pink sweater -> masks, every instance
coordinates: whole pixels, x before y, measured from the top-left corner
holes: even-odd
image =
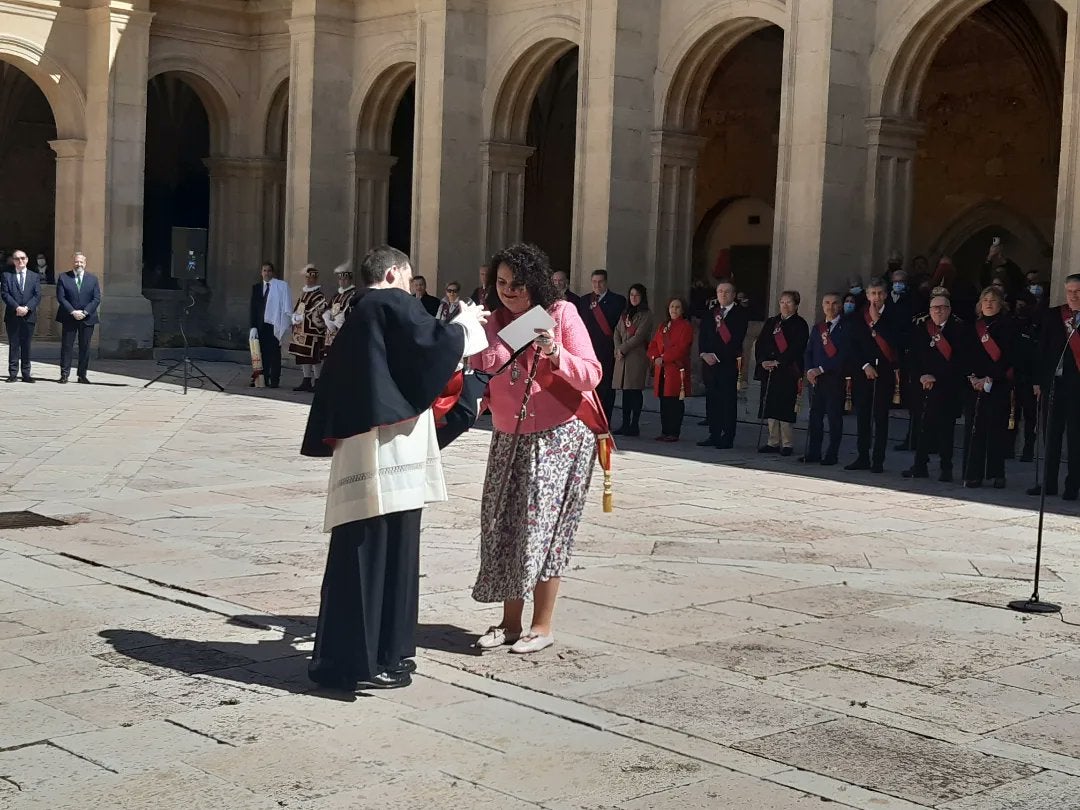
[[[540,358],[526,417],[521,424],[521,433],[541,432],[568,422],[574,417],[575,411],[557,400],[545,387],[553,376],[561,377],[575,389],[584,392],[593,390],[601,380],[602,372],[586,328],[575,307],[567,301],[557,301],[549,312],[555,320],[554,337],[560,348],[559,367],[555,370],[547,359]],[[491,379],[488,389],[488,402],[495,430],[512,434],[517,428],[526,379],[534,350],[528,349],[519,357],[520,375],[516,384],[511,381],[511,368]],[[472,358],[471,365],[477,370],[491,373],[499,369],[511,356],[511,350],[496,334],[513,319],[505,309],[490,318],[485,326],[490,347]]]

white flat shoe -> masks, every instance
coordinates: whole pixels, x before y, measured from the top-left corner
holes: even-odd
[[[521,631],[512,632],[500,627],[491,627],[485,634],[477,639],[473,646],[485,650],[498,648],[507,644],[512,644],[518,641],[521,636]]]
[[[538,652],[551,646],[555,643],[552,635],[543,636],[529,633],[521,636],[519,640],[511,647],[510,652],[516,654],[528,654]]]

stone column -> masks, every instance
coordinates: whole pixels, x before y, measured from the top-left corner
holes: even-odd
[[[885,268],[889,253],[897,250],[907,258],[911,257],[910,235],[914,189],[914,165],[919,139],[926,128],[914,120],[880,117],[866,118],[868,146],[867,153],[866,216],[867,240],[864,252],[864,266],[872,275]]]
[[[1056,305],[1064,302],[1064,281],[1067,276],[1080,271],[1080,18],[1076,12],[1068,14],[1062,123],[1052,277],[1049,290],[1051,303]]]
[[[645,282],[655,301],[663,301],[674,293],[685,294],[691,275],[692,254],[695,214],[696,175],[700,150],[706,140],[698,136],[676,132],[656,131],[652,133],[653,193],[647,274]]]
[[[88,267],[101,278],[103,300],[99,333],[100,352],[103,356],[130,357],[150,355],[154,325],[150,302],[142,294],[142,229],[146,102],[150,21],[149,0],[107,0],[86,12],[87,28],[87,133],[81,206],[82,249],[87,255]]]
[[[289,147],[286,202],[285,273],[311,262],[331,269],[350,255],[348,212],[350,183],[345,171],[347,154],[353,146],[357,122],[349,119],[353,61],[352,3],[317,0],[293,0],[289,29],[291,38],[291,72],[289,84]]]
[[[573,271],[574,287],[586,290],[591,271],[602,266],[609,271],[612,286],[622,290],[645,275],[654,191],[650,180],[651,134],[653,127],[653,84],[657,63],[656,0],[595,0],[583,4],[585,38],[579,57],[580,72],[575,183]]]
[[[438,289],[440,269],[453,276],[472,274],[482,259],[480,164],[476,149],[483,140],[481,102],[486,72],[486,8],[472,0],[417,0],[417,17],[416,134],[411,258],[417,273],[426,275],[429,289]]]
[[[350,229],[351,259],[355,270],[368,250],[387,241],[390,172],[398,160],[395,156],[371,150],[361,150],[348,153],[347,160],[349,174],[353,179],[353,211],[350,217]]]
[[[806,301],[816,302],[818,288],[834,286],[852,272],[864,274],[866,141],[869,60],[873,47],[874,3],[823,3],[818,0],[789,0],[790,24],[785,34],[776,211],[774,230],[772,290],[798,289]]]
[[[263,216],[262,223],[262,255],[260,261],[272,261],[276,267],[284,266],[286,201],[286,161],[274,158],[262,159]]]
[[[70,268],[73,255],[76,250],[85,250],[81,243],[82,237],[82,211],[84,160],[87,142],[80,139],[50,140],[49,145],[56,155],[55,223],[54,254],[50,259],[55,272],[59,273]]]
[[[482,190],[485,211],[481,221],[481,243],[486,257],[490,257],[497,251],[522,239],[526,164],[536,149],[527,145],[487,141],[481,144]]]

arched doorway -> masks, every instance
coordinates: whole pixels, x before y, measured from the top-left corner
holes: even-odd
[[[411,255],[415,106],[415,83],[410,83],[397,106],[394,116],[390,136],[390,153],[394,159],[389,178],[387,209],[387,244]]]
[[[557,60],[538,89],[530,111],[526,139],[527,146],[534,150],[528,160],[525,176],[522,233],[524,240],[535,243],[548,253],[553,267],[570,272],[571,265],[578,87],[578,49],[574,48]]]
[[[1066,16],[1057,4],[1039,4],[1038,10],[1024,0],[992,0],[961,20],[939,47],[922,80],[916,115],[924,128],[915,162],[910,241],[912,252],[923,252],[941,242],[942,233],[956,230],[974,208],[1003,212],[1001,221],[985,220],[977,236],[983,244],[975,245],[970,232],[962,250],[952,257],[960,279],[979,285],[982,265],[993,237],[1001,237],[1012,258],[1023,258],[1028,269],[1048,268],[1052,257],[1043,255],[1054,237],[1062,108]],[[1017,217],[1033,225],[1035,233],[1022,234],[1011,226]]]
[[[4,203],[0,208],[0,248],[8,255],[16,248],[25,250],[31,258],[30,266],[34,268],[36,254],[43,254],[52,270],[67,263],[69,256],[55,256],[56,157],[49,144],[57,138],[57,128],[49,101],[32,79],[12,64],[0,60],[0,174],[5,186]]]
[[[148,82],[144,190],[143,233],[143,269],[144,287],[155,289],[173,289],[177,286],[170,273],[172,227],[208,228],[210,224],[210,174],[205,162],[210,156],[211,132],[208,112],[198,94],[179,74],[162,73]]]
[[[263,202],[265,214],[263,218],[262,257],[272,262],[279,268],[283,267],[284,253],[286,197],[286,171],[288,151],[289,83],[286,78],[277,89],[269,106],[266,125],[265,152],[267,163],[264,179],[264,197]]]

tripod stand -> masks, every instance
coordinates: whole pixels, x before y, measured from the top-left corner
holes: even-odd
[[[214,380],[188,357],[189,345],[185,329],[185,322],[196,302],[195,296],[191,291],[191,283],[189,279],[185,284],[185,292],[188,299],[179,322],[180,331],[183,342],[183,358],[174,361],[162,360],[158,364],[166,366],[162,372],[144,385],[144,389],[166,378],[183,379],[183,394],[187,394],[189,385],[197,385],[202,389],[205,380],[222,392],[224,388]]]

